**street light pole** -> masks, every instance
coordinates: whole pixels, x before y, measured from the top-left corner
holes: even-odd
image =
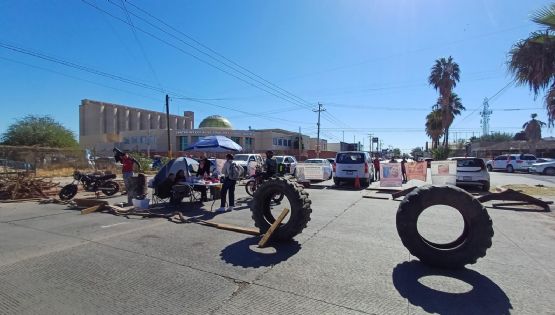
[[[172,157],[172,154],[170,138],[170,126],[169,107],[169,96],[170,95],[166,94],[165,99],[166,113],[167,141],[167,152],[168,156],[171,160]]]

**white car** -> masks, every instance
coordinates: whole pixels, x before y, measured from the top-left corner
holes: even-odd
[[[323,170],[323,175],[322,180],[328,180],[332,178],[333,172],[331,163],[326,159],[315,158],[313,159],[308,159],[304,161],[304,163],[309,164],[317,164],[322,166]]]
[[[503,170],[512,173],[515,171],[521,171],[528,172],[530,166],[535,163],[537,159],[534,155],[530,154],[505,154],[496,157],[492,160],[489,160],[486,164],[488,171]]]
[[[372,161],[369,153],[361,151],[345,151],[343,152],[338,152],[336,156],[334,167],[334,183],[338,186],[344,181],[353,183],[358,176],[361,186],[368,186],[374,178],[374,170]]]
[[[489,191],[490,187],[490,176],[483,159],[471,157],[455,157],[448,159],[457,161],[457,175],[456,182],[457,186],[477,186],[481,187],[483,191]]]
[[[278,164],[284,164],[286,168],[286,174],[295,174],[295,170],[297,165],[297,160],[292,156],[275,156],[275,158]]]
[[[542,174],[547,175],[555,175],[555,161],[547,161],[545,162],[531,164],[533,165],[529,167],[529,172],[532,173]]]
[[[243,167],[244,171],[244,177],[248,177],[249,171],[248,167],[249,163],[253,162],[256,165],[261,167],[263,164],[263,160],[261,155],[252,153],[250,154],[235,154],[234,157],[234,162],[239,165]]]

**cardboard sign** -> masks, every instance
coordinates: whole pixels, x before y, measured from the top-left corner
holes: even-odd
[[[402,187],[402,178],[401,163],[382,163],[380,167],[380,187]]]
[[[323,166],[319,165],[302,164],[298,164],[296,168],[297,178],[299,181],[318,180],[323,180],[324,174]]]
[[[437,185],[456,185],[457,161],[451,160],[444,161],[431,161],[431,170],[432,184]]]
[[[420,180],[425,182],[427,179],[427,163],[426,161],[423,161],[419,162],[414,162],[406,163],[405,166],[408,180]]]

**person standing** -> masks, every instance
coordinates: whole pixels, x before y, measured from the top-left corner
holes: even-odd
[[[406,165],[407,161],[405,157],[403,157],[401,163],[401,171],[402,173],[403,183],[406,183],[407,181],[407,176],[405,163]]]
[[[379,181],[380,179],[380,162],[378,157],[376,156],[373,161],[374,169],[374,181]]]
[[[199,162],[199,169],[197,175],[197,177],[199,177],[203,179],[210,177],[210,169],[211,165],[210,161],[205,157],[207,156],[202,156],[201,160]],[[195,190],[200,191],[201,193],[201,202],[205,202],[208,201],[207,196],[207,187],[205,186],[195,186]]]
[[[131,182],[131,178],[133,175],[133,167],[136,162],[137,164],[137,162],[134,158],[130,156],[128,152],[125,152],[123,156],[121,157],[122,169],[123,178],[126,189],[127,197],[127,205],[131,205],[132,203],[133,194]]]
[[[221,192],[221,206],[215,212],[221,212],[232,211],[234,206],[234,196],[236,183],[240,176],[240,172],[239,168],[243,168],[234,163],[232,154],[226,154],[226,161],[223,166],[222,173],[224,177],[223,184]],[[229,205],[227,209],[225,208],[226,202],[226,196],[229,191]]]

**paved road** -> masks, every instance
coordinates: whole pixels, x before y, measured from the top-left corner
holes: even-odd
[[[327,182],[308,189],[312,202],[312,219],[307,228],[292,243],[278,244],[262,252],[256,249],[257,238],[189,223],[179,224],[162,219],[125,218],[102,213],[82,215],[61,205],[39,205],[32,203],[0,204],[0,314],[349,314],[412,314],[429,313],[452,314],[553,314],[555,239],[555,216],[551,213],[527,212],[489,209],[495,232],[493,244],[486,257],[462,271],[444,271],[427,267],[409,254],[400,241],[395,228],[395,213],[399,203],[395,201],[361,198],[372,191],[336,190]],[[252,227],[249,208],[239,206],[235,211],[214,216],[214,221]],[[430,230],[437,235],[449,234],[461,227],[456,222],[441,214],[427,218]],[[198,214],[214,215],[201,209],[184,213],[190,216]],[[239,197],[244,197],[243,186],[238,186]],[[504,174],[493,174],[494,178],[504,178]]]

